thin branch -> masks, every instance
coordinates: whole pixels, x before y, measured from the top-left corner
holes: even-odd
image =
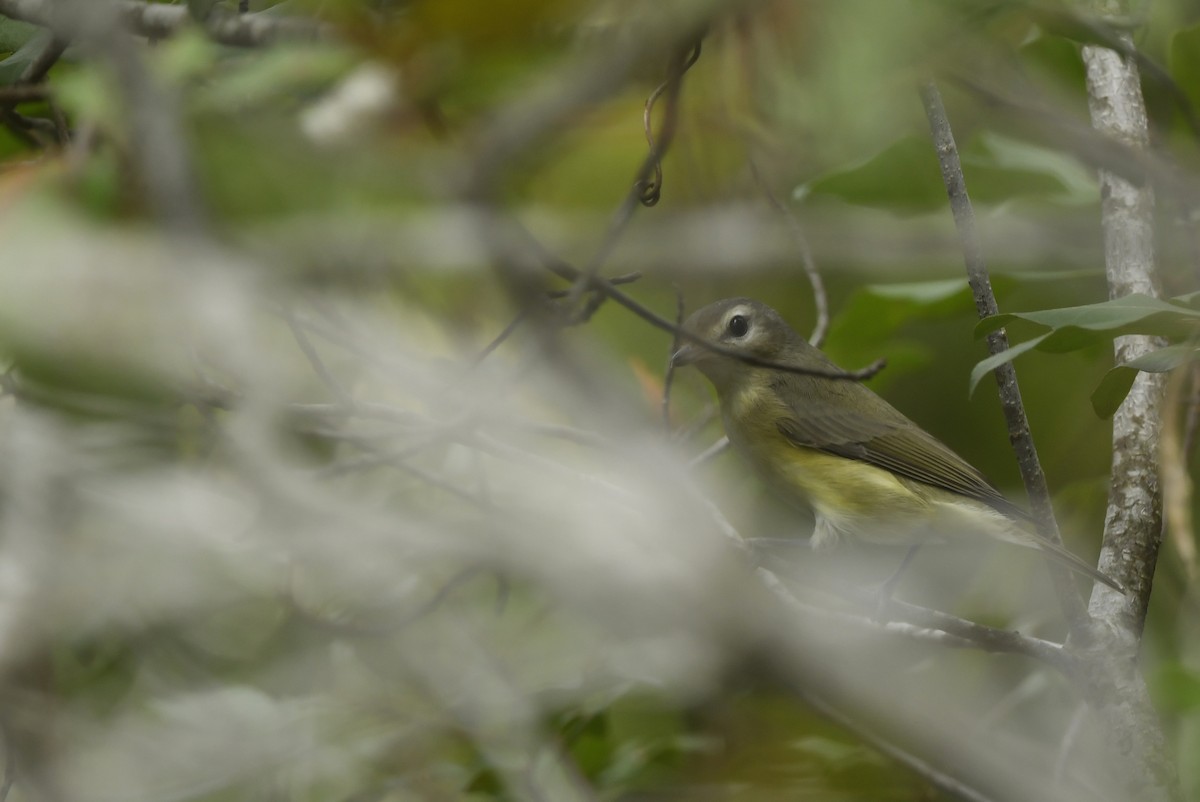
[[[344,409],[349,410],[355,408],[355,400],[345,387],[328,369],[323,360],[302,327],[298,324],[293,310],[289,308],[284,311],[284,318],[298,345],[316,374],[326,386]]]
[[[812,251],[802,225],[797,217],[774,192],[761,174],[754,159],[749,159],[749,166],[753,177],[766,198],[788,224],[799,253],[802,265],[813,292],[813,299],[816,315],[816,321],[808,342],[819,349],[826,338],[830,321],[827,295],[822,278],[816,266]]]
[[[513,335],[528,315],[528,307],[522,307],[508,324],[477,354],[471,360],[471,365],[478,365]]]
[[[925,761],[883,738],[871,727],[857,722],[820,697],[807,690],[801,690],[800,694],[804,702],[830,721],[846,730],[882,754],[899,763],[923,778],[942,791],[966,802],[993,802],[990,798],[956,778],[945,773]]]
[[[979,318],[987,318],[999,312],[975,226],[975,221],[951,127],[936,84],[931,80],[921,85],[920,93],[929,123],[964,256],[969,283],[973,291]],[[1031,433],[1014,367],[1011,363],[1006,363],[993,370],[1010,439],[1032,509],[1038,532],[1046,540],[1056,545],[1062,544],[1046,480]],[[1047,562],[1055,589],[1073,637],[1088,639],[1087,613],[1073,580],[1066,568]],[[987,335],[988,352],[994,355],[1009,349],[1006,331],[1001,329]]]
[[[673,357],[679,346],[679,338],[676,333],[672,340],[665,370],[661,407],[662,416],[665,430],[669,436],[671,430],[670,398],[676,364]],[[679,287],[675,287],[676,299],[676,327],[682,328],[685,311],[685,307],[683,294]]]
[[[729,449],[731,445],[727,436],[723,436],[715,442],[703,452],[695,457],[689,462],[689,466],[694,467],[704,463],[714,458]]]
[[[602,292],[608,297],[654,327],[682,338],[714,353],[733,358],[753,366],[769,368],[786,372],[839,380],[862,381],[874,376],[886,366],[886,360],[880,359],[862,369],[854,371],[811,369],[764,360],[744,352],[716,344],[679,326],[655,313],[620,290],[602,276],[595,276],[588,281],[588,286]],[[572,281],[577,280],[583,275],[581,271],[548,253],[532,236],[517,223],[513,222],[512,229],[524,239],[526,248],[542,267],[561,278]]]

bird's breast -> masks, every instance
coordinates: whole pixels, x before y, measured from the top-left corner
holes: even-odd
[[[829,526],[842,533],[867,539],[888,541],[903,538],[901,531],[928,517],[932,509],[931,500],[910,482],[905,482],[889,471],[861,461],[794,444],[779,431],[778,422],[792,412],[778,408],[766,393],[750,390],[731,394],[722,401],[722,414],[727,434],[733,447],[750,465],[759,477],[787,502],[810,507]]]

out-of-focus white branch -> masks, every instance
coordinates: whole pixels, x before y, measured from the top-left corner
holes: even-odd
[[[327,27],[309,20],[282,17],[265,13],[233,14],[217,8],[205,19],[202,26],[209,37],[222,44],[247,47],[260,46],[283,40],[313,40],[330,37],[331,32]],[[114,4],[122,22],[132,33],[154,38],[169,37],[187,26],[195,24],[185,4],[171,5],[122,0]],[[74,33],[74,24],[62,10],[62,4],[51,0],[0,0],[0,15],[65,32]]]

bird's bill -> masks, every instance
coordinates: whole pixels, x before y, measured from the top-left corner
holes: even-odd
[[[693,342],[688,341],[681,345],[673,354],[671,358],[672,363],[677,366],[681,366],[692,365],[708,356],[712,352]]]

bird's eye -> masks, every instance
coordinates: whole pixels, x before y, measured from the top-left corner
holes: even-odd
[[[737,338],[745,336],[749,330],[749,322],[745,316],[741,315],[735,315],[728,320],[727,329],[730,335]]]

